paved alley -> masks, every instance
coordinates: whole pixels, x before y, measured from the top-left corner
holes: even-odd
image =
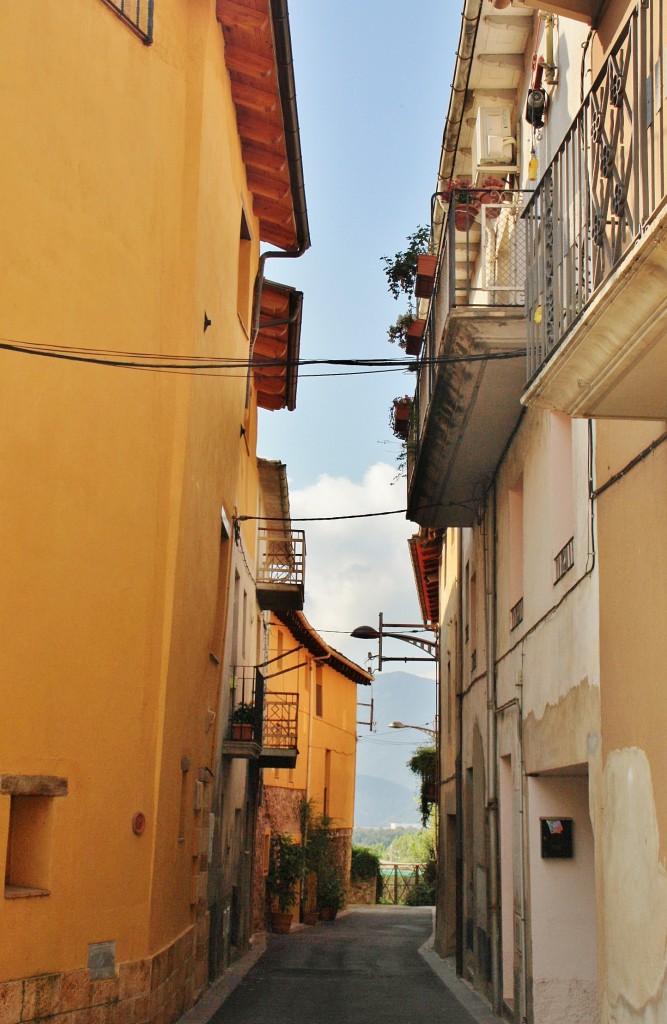
[[[430,968],[418,951],[431,935],[432,917],[430,908],[358,908],[344,915],[332,924],[322,924],[283,936],[271,936],[267,951],[212,1017],[212,1024],[302,1024],[374,1024],[477,1024],[486,1017],[469,1013]]]

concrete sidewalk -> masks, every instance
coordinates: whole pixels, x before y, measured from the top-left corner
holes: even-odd
[[[195,1006],[180,1018],[177,1024],[208,1024],[230,995],[264,954],[272,935],[258,932],[251,941],[251,947],[245,955],[230,967],[222,977],[210,987]],[[457,977],[453,966],[433,952],[433,935],[418,949],[418,953],[437,978],[478,1024],[503,1024],[500,1020],[470,986]],[[340,913],[337,917],[342,918],[358,909],[353,906]],[[309,926],[293,925],[292,931],[310,930]],[[376,906],[377,911],[382,912],[383,906]],[[367,906],[357,908],[367,911]]]

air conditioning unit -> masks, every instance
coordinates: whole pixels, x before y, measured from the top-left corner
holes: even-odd
[[[513,133],[510,106],[480,107],[477,113],[472,143],[473,182],[492,171],[516,171],[515,150],[515,141]]]

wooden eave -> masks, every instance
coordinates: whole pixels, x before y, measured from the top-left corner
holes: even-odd
[[[226,61],[249,188],[254,198],[254,211],[259,220],[261,241],[295,252],[310,244],[304,198],[300,147],[287,14],[285,0],[216,0],[216,15],[224,36]]]
[[[301,611],[281,611],[276,613],[276,618],[289,630],[291,634],[313,657],[320,659],[341,674],[358,684],[368,685],[373,681],[373,676],[363,668],[328,645],[313,628]]]
[[[435,626],[439,626],[439,578],[440,560],[442,548],[442,532],[438,530],[426,530],[412,536],[408,541],[415,579],[417,592],[424,622]]]
[[[284,285],[265,280],[262,292],[259,329],[253,352],[254,379],[258,404],[262,409],[273,410],[285,408],[291,411],[295,408],[298,376],[303,293]]]

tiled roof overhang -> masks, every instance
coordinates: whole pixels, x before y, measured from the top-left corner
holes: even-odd
[[[254,211],[259,220],[261,240],[289,251],[305,250],[310,244],[306,207],[288,17],[286,0],[216,0],[216,15],[224,36],[226,60],[249,187],[254,197]]]
[[[373,679],[372,675],[355,663],[329,646],[319,635],[308,622],[303,613],[297,611],[275,612],[277,620],[287,627],[294,638],[306,648],[313,657],[324,661],[341,674],[358,684],[369,685]]]
[[[438,530],[428,530],[409,538],[408,542],[414,573],[417,592],[424,622],[429,623],[437,627],[439,623],[439,578],[440,560],[442,548],[442,533]]]
[[[290,287],[265,280],[262,289],[259,330],[253,350],[253,366],[258,405],[265,410],[289,409],[294,410],[296,401],[303,293]]]

